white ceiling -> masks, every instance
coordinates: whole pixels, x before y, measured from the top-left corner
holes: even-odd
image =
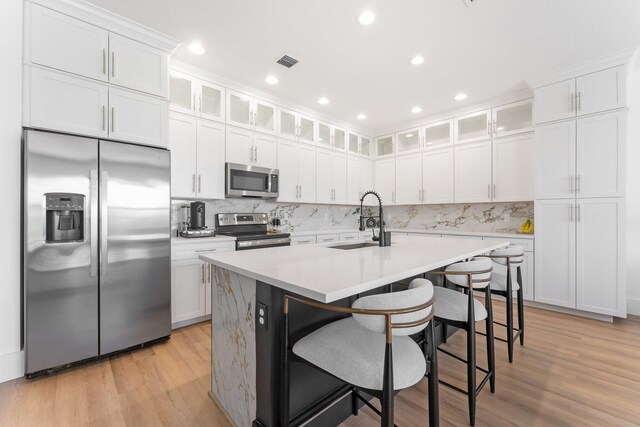
[[[175,55],[179,60],[281,97],[348,122],[357,123],[356,115],[363,112],[369,117],[362,125],[370,129],[380,129],[460,106],[452,97],[461,90],[470,96],[465,102],[470,104],[505,93],[529,80],[608,53],[640,46],[640,0],[479,0],[468,9],[462,0],[124,0],[88,0],[99,6],[177,38],[184,42]],[[359,26],[355,17],[364,9],[375,11],[376,21],[368,27]],[[274,62],[285,53],[301,61],[290,70]],[[191,54],[185,46],[197,40],[208,50],[202,57]],[[420,53],[426,58],[421,67],[410,66],[409,58]],[[276,75],[280,82],[274,87],[263,82],[268,74]],[[422,114],[411,114],[410,109],[417,104],[423,108]],[[323,107],[316,102],[323,95],[331,102]]]

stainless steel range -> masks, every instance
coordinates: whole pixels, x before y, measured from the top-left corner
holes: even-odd
[[[230,236],[236,238],[236,250],[243,250],[256,249],[281,246],[289,246],[291,241],[289,233],[268,233],[267,226],[269,222],[267,214],[263,213],[225,213],[215,215],[216,234]]]

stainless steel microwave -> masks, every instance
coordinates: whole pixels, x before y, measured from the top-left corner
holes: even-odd
[[[225,197],[265,198],[277,198],[279,194],[279,170],[247,165],[232,163],[226,163],[225,188]]]

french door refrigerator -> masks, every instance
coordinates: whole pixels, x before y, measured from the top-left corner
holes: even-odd
[[[25,130],[23,141],[23,261],[25,370],[28,375],[168,337],[171,329],[170,304],[170,153],[166,150],[121,143],[29,130]]]

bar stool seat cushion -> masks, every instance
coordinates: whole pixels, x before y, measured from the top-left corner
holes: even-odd
[[[490,287],[491,291],[500,291],[507,292],[507,268],[503,265],[498,264],[494,266],[492,274]],[[511,276],[512,287],[512,291],[518,291],[520,287],[517,281],[517,270],[512,267]]]
[[[490,270],[492,266],[491,259],[484,257],[479,257],[469,261],[454,263],[445,268],[445,272],[483,271]],[[473,274],[473,281],[482,280],[487,280],[482,282],[473,283],[473,288],[478,290],[486,288],[489,283],[488,279],[491,277],[491,273],[487,272],[488,273]],[[468,287],[468,275],[447,275],[446,277],[448,281],[462,287]]]
[[[294,354],[340,379],[355,386],[372,390],[383,390],[383,378],[385,347],[386,342],[385,335],[371,331],[359,325],[352,316],[331,323],[319,329],[299,340],[293,347]],[[393,367],[394,389],[398,390],[413,386],[423,378],[426,372],[426,361],[421,349],[409,336],[394,336],[393,341]]]
[[[468,322],[468,295],[454,290],[437,286],[434,287],[435,297],[434,309],[436,318],[454,321],[464,322]],[[487,319],[487,313],[486,309],[479,301],[474,298],[474,306],[475,322]]]
[[[490,256],[497,256],[502,258],[494,258],[493,261],[494,263],[506,266],[507,264],[507,259],[502,257],[510,256],[510,261],[512,264],[516,263],[520,263],[523,261],[524,253],[524,248],[519,245],[514,245],[512,244],[507,247],[495,250],[491,252]]]

